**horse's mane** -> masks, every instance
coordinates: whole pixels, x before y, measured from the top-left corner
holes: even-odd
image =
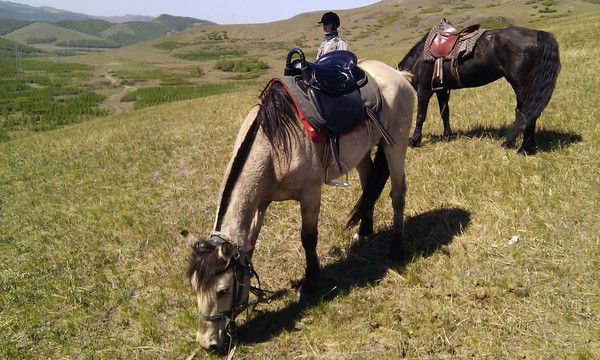
[[[291,141],[295,133],[294,129],[297,124],[297,113],[293,101],[284,86],[278,83],[269,83],[263,90],[260,95],[261,103],[256,119],[266,137],[273,146],[276,154],[281,155],[285,159],[289,159],[290,155]]]
[[[188,267],[186,274],[190,280],[196,282],[191,285],[196,289],[201,290],[206,290],[212,288],[217,274],[227,265],[225,260],[219,256],[215,246],[204,240],[197,240],[192,246],[193,250],[189,258]]]
[[[399,70],[411,70],[415,63],[421,55],[423,51],[424,45],[426,39],[430,32],[428,32],[412,47],[404,58],[398,63],[397,68]]]
[[[270,82],[261,93],[259,97],[261,101],[260,107],[256,116],[246,134],[235,155],[221,194],[220,204],[217,213],[214,230],[220,232],[223,218],[231,198],[234,187],[240,175],[260,127],[267,138],[273,147],[277,155],[283,155],[281,158],[285,160],[290,158],[290,146],[292,137],[295,133],[293,129],[296,123],[297,114],[292,100],[284,87],[280,84]]]

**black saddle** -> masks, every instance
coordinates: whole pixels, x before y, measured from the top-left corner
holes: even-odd
[[[357,66],[357,58],[355,54],[345,50],[335,51],[327,53],[313,63],[306,61],[304,54],[300,48],[294,48],[287,54],[284,76],[294,76],[296,85],[310,101],[319,115],[317,120],[310,122],[311,126],[317,131],[326,135],[330,142],[337,169],[341,174],[343,170],[339,158],[338,150],[339,146],[339,136],[352,130],[368,118],[373,119],[384,135],[388,134],[375,116],[365,109],[361,95],[360,88],[367,84],[368,80],[367,74]],[[299,55],[299,59],[290,61],[295,54]]]
[[[284,75],[296,77],[296,84],[309,99],[321,117],[320,123],[310,124],[318,131],[330,135],[339,135],[349,131],[365,119],[365,112],[359,89],[367,83],[367,77],[364,71],[356,66],[357,58],[353,52],[343,50],[327,53],[314,63],[307,62],[301,49],[295,48],[288,53]],[[301,59],[291,61],[293,54],[298,54]]]

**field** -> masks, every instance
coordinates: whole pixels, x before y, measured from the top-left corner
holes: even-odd
[[[271,205],[252,260],[265,288],[279,295],[239,318],[240,342],[235,357],[251,359],[396,359],[600,359],[600,101],[597,95],[600,50],[592,39],[600,30],[600,14],[588,10],[594,3],[531,1],[518,3],[536,16],[523,25],[553,32],[560,44],[562,68],[553,98],[538,122],[538,154],[524,157],[499,146],[514,113],[514,94],[505,80],[477,89],[452,92],[451,122],[457,135],[448,142],[441,140],[442,125],[433,105],[424,128],[423,146],[407,153],[406,258],[394,263],[383,261],[388,242],[392,206],[386,195],[376,205],[376,235],[356,243],[343,225],[360,192],[356,173],[351,172],[349,188],[324,187],[318,249],[322,265],[321,300],[305,308],[294,302],[294,293],[303,275],[304,257],[299,237],[300,211],[293,201]],[[206,32],[198,31],[114,51],[51,61],[77,63],[78,71],[89,74],[75,82],[100,87],[96,75],[111,72],[120,79],[142,79],[134,70],[158,71],[146,85],[153,88],[170,70],[207,72],[193,80],[200,84],[224,83],[209,96],[145,107],[124,114],[96,117],[48,131],[31,132],[0,142],[0,358],[171,359],[220,357],[198,350],[194,340],[197,318],[193,296],[184,275],[189,248],[178,234],[183,228],[205,237],[213,223],[217,192],[241,121],[256,100],[264,82],[225,80],[230,74],[213,69],[216,59],[193,63],[170,54],[191,52],[206,47]],[[435,6],[476,11],[466,2],[442,2],[403,10],[390,0],[369,9],[347,11],[372,17],[372,26],[354,45],[367,55],[394,65],[427,27],[428,16],[440,17]],[[257,56],[272,51],[252,48],[243,58],[257,57],[271,66],[258,80],[279,73],[280,56]],[[316,27],[310,35],[293,34],[286,38],[269,37],[265,43],[301,41],[309,48],[319,41]],[[241,44],[258,40],[282,24],[250,25]],[[384,36],[391,26],[403,26],[405,39]],[[241,25],[227,28],[228,39],[241,39]],[[170,41],[188,46],[163,45],[163,49],[151,45]],[[405,21],[416,16],[420,19],[414,29]],[[494,7],[478,8],[486,19]],[[361,32],[348,24],[353,38]]]

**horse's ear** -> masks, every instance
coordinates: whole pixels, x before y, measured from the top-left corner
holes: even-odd
[[[232,244],[228,242],[226,242],[219,246],[218,253],[219,257],[226,261],[229,261],[233,253],[234,249]]]
[[[198,240],[198,238],[197,238],[186,230],[185,229],[180,232],[180,233],[187,241],[187,245],[193,247],[194,245]]]

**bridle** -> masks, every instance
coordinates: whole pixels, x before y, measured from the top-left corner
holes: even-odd
[[[264,294],[264,290],[261,289],[259,276],[254,269],[250,257],[240,247],[224,239],[220,235],[212,234],[207,242],[216,247],[228,243],[232,245],[234,250],[228,262],[224,268],[216,273],[217,275],[225,273],[231,270],[233,274],[234,285],[230,310],[224,311],[216,314],[208,315],[202,313],[198,314],[198,318],[203,321],[215,322],[216,321],[225,321],[225,329],[228,336],[233,341],[235,335],[236,327],[235,318],[242,312],[249,307],[248,298],[243,301],[243,288],[246,287],[245,281],[248,277],[249,283],[252,277],[256,277],[258,283],[258,287],[250,286],[249,291],[255,294],[260,300]]]

